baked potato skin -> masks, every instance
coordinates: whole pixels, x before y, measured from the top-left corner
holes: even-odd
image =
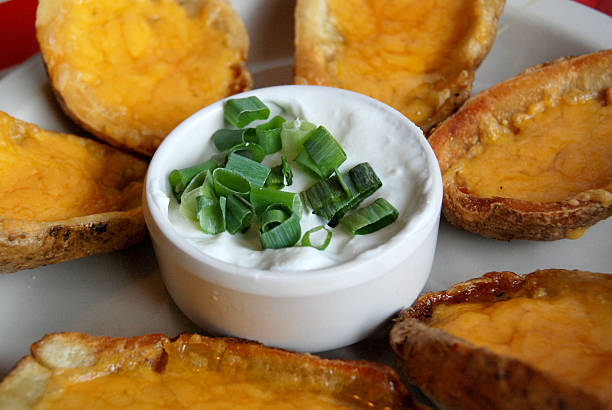
[[[76,218],[50,223],[41,223],[0,217],[0,272],[7,273],[34,268],[100,253],[106,253],[121,249],[137,244],[148,237],[141,206],[122,212],[112,212]]]
[[[410,382],[416,385],[440,408],[472,409],[505,409],[528,408],[566,409],[610,409],[610,403],[571,384],[539,370],[519,360],[495,354],[489,349],[476,346],[468,341],[427,325],[435,305],[468,302],[491,302],[509,299],[517,291],[552,283],[559,277],[575,276],[590,277],[606,277],[610,275],[555,269],[535,271],[528,275],[520,275],[510,272],[490,272],[481,277],[457,284],[445,291],[431,293],[421,296],[411,308],[401,312],[390,333],[390,343],[398,357],[402,370]]]
[[[467,100],[471,93],[475,72],[491,49],[497,33],[497,23],[505,5],[505,0],[474,0],[474,7],[477,11],[475,22],[464,39],[460,41],[454,49],[453,61],[456,65],[450,73],[439,73],[443,77],[431,85],[444,96],[442,105],[435,109],[433,113],[422,121],[416,121],[417,125],[426,133],[451,114]],[[333,58],[333,46],[343,41],[333,29],[327,15],[327,0],[298,0],[295,11],[295,48],[294,83],[333,86],[338,86],[334,77],[326,67]]]
[[[191,79],[204,69],[200,66],[181,77],[179,68],[191,59],[193,55],[183,55],[176,66],[168,68],[169,74],[163,78],[174,78],[176,84],[190,83],[189,91],[173,89],[168,103],[159,107],[153,120],[137,108],[155,103],[156,87],[146,86],[147,80],[139,81],[147,75],[141,71],[135,78],[130,77],[131,85],[121,84],[118,89],[128,89],[131,94],[143,93],[141,103],[134,107],[124,102],[122,97],[120,103],[113,103],[97,97],[89,82],[82,79],[92,77],[91,73],[70,64],[66,59],[74,54],[74,45],[63,43],[57,30],[71,13],[70,7],[80,2],[69,0],[40,0],[37,12],[37,38],[40,45],[44,65],[55,97],[65,114],[85,130],[97,138],[119,149],[144,156],[151,157],[166,135],[184,119],[199,109],[219,99],[250,89],[252,84],[252,78],[246,63],[249,44],[248,34],[240,18],[228,0],[173,0],[185,10],[188,19],[197,18],[202,8],[210,5],[214,11],[215,27],[221,27],[225,34],[224,43],[228,49],[235,50],[239,56],[236,61],[228,62],[224,70],[231,78],[231,82],[219,92],[204,93],[205,87],[216,82],[210,80],[218,77],[218,73],[211,73],[198,81]],[[150,66],[175,60],[166,54],[151,62]],[[197,103],[183,101],[184,94],[201,94]],[[124,40],[118,47],[130,47],[129,40]],[[196,51],[207,50],[207,44],[200,44]],[[109,62],[113,56],[108,56],[103,65],[113,67]],[[171,118],[171,125],[156,118]],[[91,39],[91,48],[98,46],[96,39]],[[79,62],[87,64],[87,55]],[[173,110],[180,110],[182,115],[177,115]],[[102,1],[99,10],[105,10]],[[150,57],[154,51],[144,54]],[[99,79],[98,83],[110,82]]]
[[[480,142],[482,121],[491,118],[508,121],[514,113],[525,112],[530,105],[543,99],[550,94],[563,95],[575,89],[582,92],[601,91],[612,86],[612,49],[577,57],[565,57],[551,63],[537,65],[510,79],[496,85],[471,98],[453,115],[440,124],[431,134],[428,140],[436,155],[443,175],[450,167],[467,154],[469,150]],[[577,229],[584,229],[612,215],[612,204],[589,198],[547,203],[536,203],[510,198],[497,197],[491,198],[481,198],[469,193],[466,188],[455,184],[452,179],[443,178],[444,190],[443,213],[449,222],[463,229],[491,238],[502,240],[523,239],[548,241],[566,238]]]
[[[266,347],[256,342],[232,338],[211,338],[194,334],[183,334],[174,339],[158,334],[147,335],[127,338],[113,338],[72,332],[49,334],[31,346],[31,355],[23,358],[0,384],[0,406],[8,404],[18,404],[25,408],[31,408],[44,394],[45,387],[53,369],[93,367],[101,363],[114,369],[147,367],[162,373],[167,365],[170,350],[182,352],[200,366],[211,370],[228,369],[232,372],[256,375],[256,380],[276,382],[291,388],[298,386],[310,391],[331,394],[348,402],[355,400],[356,407],[364,406],[364,400],[395,409],[426,408],[416,403],[395,372],[384,365],[362,361],[326,360],[315,356]]]

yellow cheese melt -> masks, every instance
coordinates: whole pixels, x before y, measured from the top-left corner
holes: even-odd
[[[532,105],[527,113],[516,115],[512,120],[517,132],[512,132],[509,127],[491,123],[483,132],[480,144],[474,147],[468,156],[459,161],[447,173],[445,178],[455,177],[458,183],[465,185],[470,193],[480,197],[508,197],[534,202],[553,202],[567,200],[571,198],[599,200],[606,206],[612,201],[612,104],[606,104],[603,98],[586,95],[563,98],[555,101],[545,101]]]
[[[179,346],[166,345],[168,360],[165,369],[158,373],[147,366],[134,366],[130,369],[114,369],[104,363],[88,368],[81,368],[54,370],[50,377],[44,397],[33,407],[40,410],[49,409],[159,409],[340,409],[354,408],[325,392],[301,390],[289,383],[258,382],[246,369],[242,372],[231,369],[218,371],[205,368],[196,368],[191,361],[198,362],[195,355],[190,358],[190,352],[181,352]]]
[[[499,354],[518,358],[540,369],[607,395],[612,400],[612,308],[612,287],[601,287],[585,283],[580,283],[573,286],[566,286],[557,294],[548,298],[545,290],[532,297],[520,297],[494,303],[463,303],[451,305],[439,305],[435,307],[430,325],[480,346],[484,346]]]
[[[114,155],[108,148],[79,137],[45,131],[34,125],[17,120],[0,111],[0,217],[48,222],[105,212],[120,210],[127,206],[134,206],[138,200],[142,187],[141,179],[144,174],[145,166],[137,166],[125,155]]]
[[[329,71],[336,75],[339,87],[350,89],[366,94],[393,106],[417,123],[428,118],[449,96],[433,89],[432,85],[448,76],[456,76],[458,68],[452,65],[453,51],[464,38],[474,18],[474,1],[452,0],[445,1],[443,7],[435,2],[416,0],[404,0],[389,2],[382,2],[375,0],[328,0],[329,15],[343,41],[338,45]]]
[[[161,141],[177,124],[199,109],[225,96],[233,83],[235,75],[234,65],[242,60],[241,51],[232,47],[221,23],[215,21],[220,5],[205,1],[201,2],[201,8],[186,9],[192,2],[183,7],[175,0],[99,0],[83,2],[59,2],[55,10],[46,12],[45,16],[54,17],[54,21],[38,21],[39,38],[53,37],[40,45],[51,48],[46,54],[48,67],[57,79],[55,86],[74,99],[72,110],[81,109],[88,103],[87,110],[98,112],[99,118],[88,118],[89,121],[106,121],[94,125],[107,135],[117,138],[137,138],[132,135],[137,129],[144,136],[156,136]],[[64,46],[52,48],[55,42]]]

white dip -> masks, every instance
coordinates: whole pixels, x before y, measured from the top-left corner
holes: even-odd
[[[432,184],[432,177],[428,171],[427,159],[423,146],[425,140],[421,132],[396,113],[381,105],[367,104],[360,99],[344,105],[300,95],[295,98],[287,97],[272,99],[261,98],[272,110],[270,118],[279,113],[288,119],[295,117],[326,127],[342,146],[348,157],[339,170],[346,172],[360,162],[369,162],[384,185],[359,206],[363,207],[379,197],[384,198],[399,210],[399,217],[397,221],[381,230],[371,234],[353,237],[345,233],[339,225],[333,229],[333,236],[329,246],[324,252],[308,247],[295,246],[290,248],[262,250],[256,233],[251,229],[245,234],[230,235],[226,232],[213,236],[201,232],[197,225],[178,212],[178,204],[171,196],[168,182],[164,183],[160,192],[154,194],[156,205],[167,210],[169,219],[176,231],[194,247],[214,258],[241,266],[268,270],[301,271],[327,267],[362,258],[366,258],[374,252],[381,252],[389,240],[408,225],[414,216],[425,208],[426,194]],[[294,176],[294,183],[283,190],[301,192],[316,182],[304,174],[296,164],[291,163]],[[210,140],[201,151],[189,161],[173,168],[184,168],[205,160],[218,153]],[[313,227],[325,224],[321,218],[305,210],[301,220],[302,234]],[[213,125],[192,138],[209,138],[215,130],[222,127],[221,118]],[[264,161],[265,165],[277,165],[280,161],[279,154],[268,156]],[[174,169],[168,168],[166,176]]]

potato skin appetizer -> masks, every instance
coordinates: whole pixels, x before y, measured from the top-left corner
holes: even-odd
[[[122,249],[142,241],[147,234],[140,202],[143,180],[148,165],[145,161],[92,140],[72,135],[46,131],[34,125],[18,120],[0,111],[0,191],[0,272],[12,272],[60,262],[89,255]]]
[[[468,100],[458,112],[438,126],[430,136],[429,141],[437,156],[443,176],[444,190],[443,212],[448,221],[461,228],[488,237],[503,240],[517,239],[550,240],[579,237],[586,228],[612,215],[612,140],[610,136],[612,129],[612,49],[577,57],[566,58],[533,67],[515,77],[493,86]],[[478,164],[478,182],[465,176],[472,164]],[[482,193],[474,191],[491,175],[486,181],[490,188]],[[483,167],[486,153],[490,152],[489,167]],[[514,185],[521,186],[513,192],[507,190]]]
[[[253,80],[246,67],[248,37],[244,25],[228,0],[151,0],[141,1],[121,0],[87,1],[65,0],[40,0],[37,11],[36,28],[38,40],[51,85],[62,108],[74,121],[100,139],[117,147],[150,156],[169,132],[190,115],[207,105],[224,97],[249,89]]]
[[[298,0],[295,15],[295,83],[332,86],[352,90],[368,95],[386,103],[400,111],[426,132],[457,109],[470,95],[475,71],[490,50],[497,33],[497,22],[505,4],[505,0],[454,0],[444,2],[444,7],[417,0],[404,0],[384,3],[366,0]]]
[[[490,272],[481,277],[457,284],[447,290],[425,294],[411,307],[400,314],[390,334],[391,344],[409,381],[415,384],[440,408],[472,409],[500,408],[610,409],[610,356],[609,343],[612,285],[612,275],[559,269],[548,269],[521,276],[511,272]],[[528,343],[533,330],[546,339],[546,343]],[[567,362],[564,350],[566,345],[571,346],[574,360]],[[564,337],[575,337],[585,343],[562,340]],[[575,322],[576,317],[585,317],[582,321]],[[582,359],[576,359],[576,354],[582,355]]]
[[[401,409],[420,408],[393,370],[383,365],[361,361],[326,360],[314,356],[265,347],[259,343],[232,338],[211,338],[193,334],[183,334],[174,339],[156,334],[125,338],[95,337],[80,333],[57,333],[48,335],[31,346],[31,355],[23,358],[13,370],[0,384],[0,407],[33,408],[41,403],[54,404],[88,402],[95,398],[96,404],[116,408],[118,403],[132,403],[135,407],[153,403],[160,407],[188,407],[192,406],[222,408],[284,408],[291,403],[294,408],[386,408]]]

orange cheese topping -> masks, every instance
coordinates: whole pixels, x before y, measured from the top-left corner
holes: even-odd
[[[166,345],[168,360],[165,369],[158,373],[147,366],[141,366],[130,369],[113,369],[103,364],[88,368],[81,368],[54,370],[50,377],[44,397],[34,406],[37,409],[141,409],[345,409],[353,407],[343,403],[328,393],[316,391],[302,391],[295,387],[287,387],[291,383],[280,383],[260,382],[248,374],[248,369],[242,372],[229,369],[225,371],[210,370],[205,367],[199,368],[190,362],[198,356],[190,357],[189,352],[181,352],[178,346]]]
[[[535,367],[600,392],[605,392],[612,401],[612,391],[609,387],[612,383],[612,290],[609,286],[604,288],[586,283],[565,287],[558,293],[549,297],[544,289],[533,297],[520,297],[494,303],[463,303],[451,305],[440,305],[435,308],[430,325],[480,346],[484,346],[499,354],[519,358]]]
[[[126,0],[102,0],[81,2],[45,2],[53,11],[39,12],[37,24],[39,38],[48,38],[40,46],[49,48],[45,54],[49,70],[55,79],[54,86],[76,100],[70,110],[93,110],[106,121],[95,125],[107,135],[123,137],[138,129],[143,134],[163,137],[190,114],[226,95],[235,77],[233,65],[242,60],[241,51],[230,46],[228,36],[215,18],[222,12],[214,2],[201,1],[201,7],[187,10],[173,0],[140,1]],[[78,105],[88,104],[86,109]],[[61,49],[53,44],[62,44]],[[93,116],[87,120],[96,121]]]
[[[596,200],[608,205],[612,200],[612,104],[605,104],[604,98],[588,95],[573,95],[560,99],[543,101],[531,106],[527,112],[516,115],[511,123],[517,132],[511,131],[510,127],[495,123],[482,130],[481,143],[475,146],[469,154],[448,171],[446,177],[455,177],[458,182],[465,185],[470,192],[480,197],[509,197],[534,202],[551,202],[567,200],[571,198]]]
[[[428,118],[449,96],[432,90],[432,84],[445,78],[445,74],[457,75],[451,61],[453,51],[464,38],[474,19],[474,2],[463,0],[446,0],[443,7],[436,2],[417,0],[404,0],[389,2],[382,2],[374,0],[328,0],[330,18],[343,41],[337,47],[330,71],[336,75],[339,87],[351,89],[373,97],[395,107],[416,123]]]
[[[15,119],[0,111],[0,217],[40,221],[56,221],[69,218],[122,209],[126,206],[135,206],[139,200],[145,168],[144,163],[138,166],[124,154],[113,155],[111,150],[98,144],[79,137],[45,131],[36,126]]]

